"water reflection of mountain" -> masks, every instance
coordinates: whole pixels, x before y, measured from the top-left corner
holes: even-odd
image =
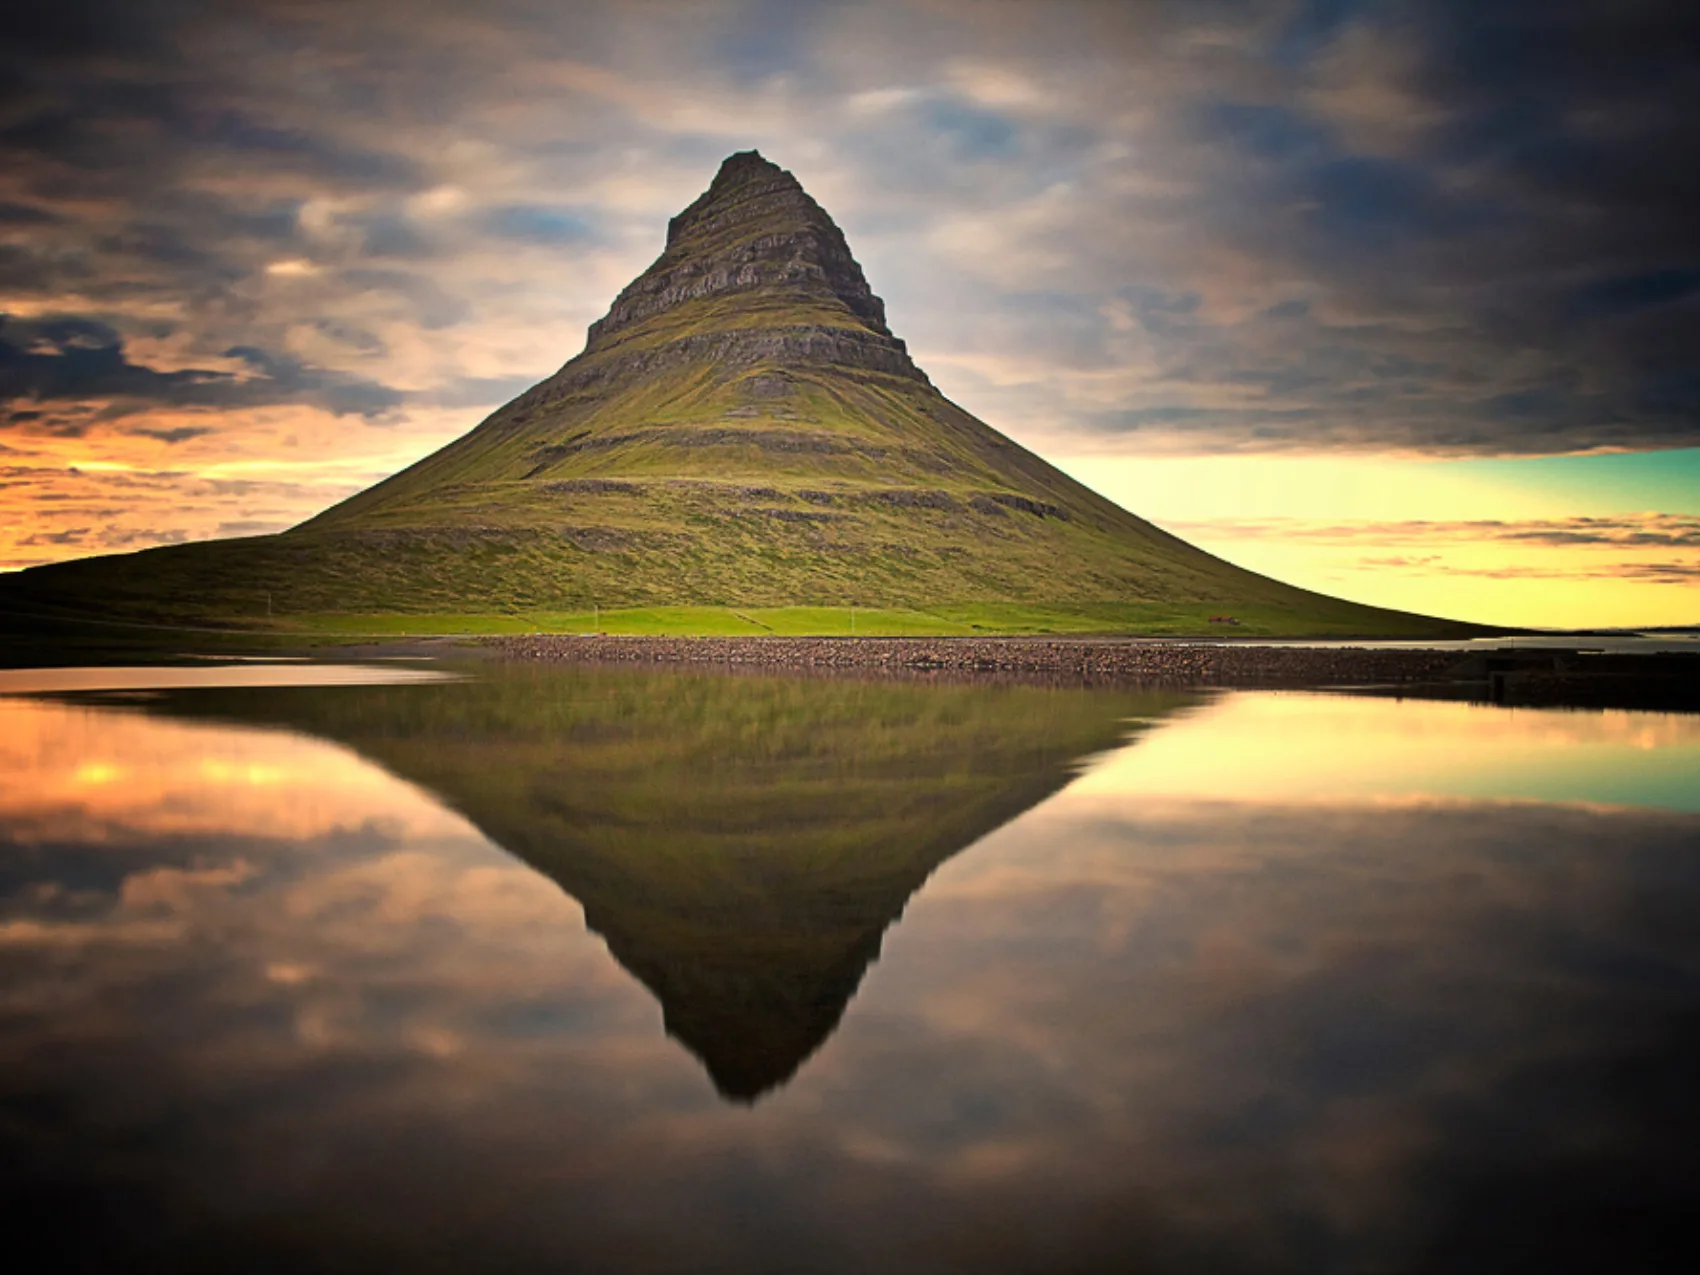
[[[1148,720],[1195,701],[1183,694],[1060,690],[1026,687],[497,667],[467,684],[200,692],[171,697],[168,711],[288,725],[342,742],[433,793],[577,899],[611,953],[661,1001],[667,1030],[700,1058],[723,1095],[746,1102],[785,1082],[831,1033],[908,899],[941,862],[1062,787],[1081,757],[1115,746]]]

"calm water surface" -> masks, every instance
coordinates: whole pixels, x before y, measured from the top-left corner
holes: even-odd
[[[0,689],[0,1184],[12,1247],[47,1244],[48,1269],[869,1272],[1690,1270],[1700,1180],[1700,718],[1272,693],[1147,693],[498,667],[443,681],[419,669],[305,670],[235,672],[14,675]]]

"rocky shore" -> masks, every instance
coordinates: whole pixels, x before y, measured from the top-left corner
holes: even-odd
[[[501,636],[485,642],[507,659],[591,663],[693,664],[757,668],[1026,674],[1068,680],[1276,686],[1404,683],[1442,679],[1462,658],[1455,652],[1422,650],[1190,644],[1042,638],[971,639],[841,638],[685,638],[589,636]]]
[[[1700,654],[1615,655],[1576,650],[1470,650],[1189,643],[1081,638],[696,638],[526,635],[491,637],[482,642],[488,654],[508,660],[618,665],[709,666],[727,670],[1035,682],[1081,686],[1119,684],[1285,688],[1354,688],[1519,705],[1700,711]]]

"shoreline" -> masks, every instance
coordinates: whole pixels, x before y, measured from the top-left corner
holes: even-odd
[[[1620,708],[1659,711],[1700,711],[1700,653],[1616,654],[1574,649],[1503,648],[1465,652],[1432,649],[1258,645],[1253,642],[1220,645],[1167,641],[1045,638],[705,638],[509,635],[480,639],[481,653],[506,661],[603,665],[693,667],[736,671],[1037,680],[1086,686],[1119,684],[1286,689],[1346,689],[1538,707]]]
[[[1380,682],[1433,679],[1460,660],[1457,652],[1393,649],[1280,647],[1239,644],[1221,646],[1183,642],[1094,638],[710,637],[687,638],[636,636],[502,635],[480,639],[478,646],[506,660],[574,663],[696,665],[775,670],[995,673],[1195,684],[1248,678],[1281,683],[1312,682],[1325,675]]]

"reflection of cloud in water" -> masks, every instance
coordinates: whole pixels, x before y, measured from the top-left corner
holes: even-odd
[[[1066,795],[946,866],[913,905],[830,1061],[853,1070],[863,1049],[895,1071],[949,1080],[899,1088],[879,1127],[911,1159],[983,1161],[991,1143],[1024,1183],[1039,1163],[1046,1181],[1119,1183],[1159,1217],[1184,1219],[1241,1254],[1282,1243],[1265,1228],[1303,1217],[1329,1235],[1327,1266],[1375,1266],[1378,1255],[1413,1254],[1454,1227],[1471,1228],[1478,1253],[1513,1235],[1560,1270],[1569,1244],[1639,1178],[1686,1159],[1698,1122],[1691,1099],[1637,1094],[1609,1079],[1638,1069],[1666,1082],[1700,1060],[1692,1028],[1700,981],[1694,818],[1523,807],[1374,811],[1138,801],[1111,818],[1097,799],[1074,804]],[[1537,1197],[1551,1189],[1574,1210],[1592,1193],[1594,1208],[1555,1218]],[[959,1112],[929,1147],[918,1112]],[[1612,1240],[1644,1254],[1643,1237],[1620,1230]],[[1475,1190],[1495,1174],[1493,1215]],[[1017,970],[988,951],[1018,952]]]
[[[263,835],[306,839],[360,828],[379,815],[396,836],[475,835],[465,823],[432,799],[345,750],[320,740],[273,732],[246,732],[168,721],[133,713],[0,697],[0,816],[10,843],[77,842],[111,844],[173,836]]]
[[[342,665],[281,659],[277,661],[228,657],[239,662],[196,665],[95,666],[56,668],[0,668],[0,696],[111,692],[147,692],[174,689],[390,685],[447,681],[453,676],[434,669],[388,664]]]
[[[463,1270],[469,1251],[501,1268],[1069,1270],[1565,1269],[1608,1244],[1626,1270],[1653,1267],[1662,1226],[1692,1205],[1697,1124],[1685,1078],[1700,1061],[1697,824],[1693,816],[1532,805],[1334,806],[1065,791],[947,862],[912,901],[835,1038],[790,1084],[753,1109],[722,1104],[660,1029],[655,1005],[586,932],[574,903],[411,788],[330,745],[297,737],[32,705],[56,713],[122,775],[78,803],[73,736],[0,809],[12,855],[1,916],[0,1189],[46,1216],[74,1204],[79,1224],[55,1234],[64,1252],[140,1267],[358,1265]],[[283,775],[257,804],[254,786],[185,780],[210,755]],[[322,802],[295,822],[268,818],[296,799]]]

